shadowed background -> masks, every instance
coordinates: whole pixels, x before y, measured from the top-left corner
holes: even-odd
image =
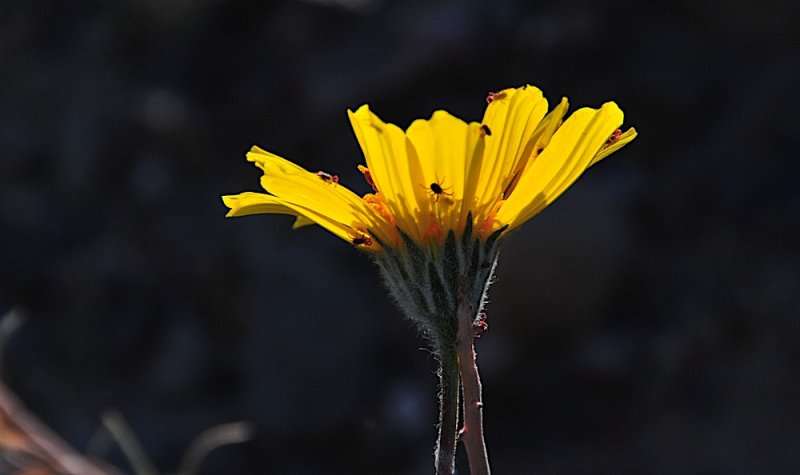
[[[415,474],[431,472],[436,408],[435,361],[392,304],[368,259],[318,227],[292,231],[290,217],[262,216],[227,220],[219,195],[258,189],[258,170],[243,159],[250,145],[258,144],[311,169],[337,173],[343,184],[363,194],[369,188],[354,167],[363,160],[344,111],[368,102],[383,119],[404,126],[441,108],[468,120],[480,120],[488,91],[529,83],[540,87],[553,105],[565,94],[574,109],[615,99],[641,134],[632,144],[591,170],[557,202],[511,237],[504,246],[488,312],[490,332],[477,342],[485,392],[487,441],[495,473],[786,473],[800,468],[800,365],[798,313],[800,306],[800,136],[795,115],[800,105],[800,7],[793,1],[719,2],[548,1],[448,2],[367,0],[254,2],[218,1],[65,2],[38,0],[0,3],[0,313],[16,307],[28,318],[4,349],[3,378],[34,412],[79,450],[85,450],[106,409],[115,408],[124,415],[161,472],[174,471],[192,437],[213,425],[240,419],[255,422],[256,439],[211,453],[201,473],[336,474]],[[123,456],[114,449],[106,457],[127,470]]]

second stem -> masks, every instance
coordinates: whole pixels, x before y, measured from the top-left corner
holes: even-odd
[[[474,310],[467,300],[462,297],[459,303],[457,314],[458,322],[458,330],[456,348],[463,392],[464,425],[461,431],[461,439],[466,450],[471,475],[490,475],[490,470],[487,451],[484,439],[482,410],[483,412],[482,389],[476,362],[476,355],[474,349],[474,331],[473,327],[474,315]]]
[[[439,431],[435,457],[436,475],[452,475],[454,471],[459,400],[459,376],[458,357],[452,345],[446,345],[440,349],[440,367],[439,371],[440,383],[440,402]]]

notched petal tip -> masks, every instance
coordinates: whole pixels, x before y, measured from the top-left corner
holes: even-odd
[[[254,144],[246,155],[246,160],[255,164],[255,166],[263,171],[265,167],[266,162],[272,157],[277,157],[277,156],[261,148]]]
[[[354,111],[350,109],[347,110],[349,118],[352,120],[357,119],[363,120],[367,120],[371,122],[371,119],[374,114],[371,110],[368,104],[363,104]]]
[[[253,145],[250,149],[246,154],[247,160],[251,162],[257,162],[261,161],[261,157],[269,155],[270,153],[256,145]]]
[[[348,110],[348,116],[357,135],[359,134],[358,127],[368,126],[379,133],[384,133],[386,129],[396,127],[392,124],[386,123],[376,114],[370,109],[368,104],[364,104],[358,108],[355,112]]]
[[[235,217],[240,215],[239,212],[242,208],[242,202],[246,200],[248,191],[237,195],[224,195],[220,197],[224,205],[229,209],[225,216],[226,217]]]
[[[222,195],[220,198],[226,206],[230,208],[232,207],[235,200],[236,195]]]
[[[621,111],[621,110],[618,105],[615,101],[608,101],[604,103],[601,108],[606,107],[611,107]]]

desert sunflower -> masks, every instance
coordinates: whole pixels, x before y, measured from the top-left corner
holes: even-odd
[[[230,217],[257,214],[284,214],[296,216],[295,228],[316,223],[374,258],[391,293],[406,315],[417,323],[438,357],[441,366],[440,421],[436,458],[437,474],[452,474],[460,392],[463,388],[463,426],[461,430],[473,474],[489,473],[482,432],[480,384],[474,362],[473,334],[484,326],[482,310],[501,242],[513,231],[557,199],[588,168],[630,142],[637,134],[632,128],[622,133],[623,112],[611,101],[598,108],[580,108],[565,118],[569,102],[564,98],[551,112],[541,90],[528,85],[489,93],[482,121],[467,123],[439,109],[428,120],[418,119],[405,130],[383,121],[366,105],[347,113],[366,162],[358,168],[373,191],[361,197],[340,183],[338,177],[323,171],[312,172],[261,148],[253,147],[246,157],[264,172],[260,184],[266,192],[247,192],[222,197]]]

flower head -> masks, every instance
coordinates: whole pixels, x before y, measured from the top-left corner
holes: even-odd
[[[472,343],[475,330],[486,327],[482,311],[498,254],[499,244],[507,234],[544,209],[574,183],[586,169],[634,139],[636,130],[620,131],[624,113],[612,101],[597,109],[581,108],[565,119],[568,104],[565,98],[551,112],[539,89],[526,86],[489,94],[483,121],[466,123],[444,111],[436,111],[429,120],[415,120],[405,131],[380,119],[365,105],[348,115],[367,163],[357,167],[373,191],[361,197],[341,185],[338,177],[323,171],[311,172],[256,146],[246,156],[264,172],[260,183],[267,193],[247,192],[222,198],[233,216],[266,213],[295,215],[295,227],[316,223],[359,248],[370,251],[397,303],[428,339],[440,363],[440,421],[436,457],[437,473],[453,473],[458,411],[463,409],[463,439],[473,473],[490,473],[482,433],[480,386]]]
[[[502,238],[557,199],[589,167],[635,138],[635,130],[619,131],[624,115],[613,101],[597,109],[581,108],[564,120],[568,105],[565,98],[551,112],[540,90],[530,85],[489,94],[483,121],[466,123],[444,111],[436,111],[429,120],[415,120],[405,131],[378,118],[366,104],[348,115],[367,163],[357,167],[373,191],[361,197],[344,187],[336,176],[321,171],[310,172],[274,154],[254,146],[246,158],[264,171],[260,183],[267,193],[247,192],[222,198],[230,210],[227,216],[269,213],[296,215],[295,227],[316,223],[361,249],[371,251],[393,296],[409,318],[417,322],[440,354],[455,343],[457,308],[467,306],[477,322],[483,306]]]
[[[608,102],[598,109],[581,108],[564,120],[568,105],[566,98],[548,114],[548,103],[538,88],[527,86],[490,93],[482,122],[467,123],[443,111],[436,111],[429,120],[416,120],[404,131],[395,125],[384,122],[365,105],[348,115],[367,163],[358,167],[373,192],[360,197],[338,182],[338,178],[323,172],[310,172],[272,153],[253,147],[246,157],[264,172],[260,183],[267,193],[248,192],[222,197],[229,210],[228,217],[263,213],[289,214],[297,217],[295,227],[315,223],[362,249],[380,253],[384,247],[402,248],[408,240],[420,246],[441,245],[451,230],[459,239],[468,227],[477,238],[485,240],[499,231],[503,234],[514,229],[538,213],[557,198],[590,166],[632,140],[637,135],[633,128],[622,134],[618,130],[624,115],[614,102]]]

